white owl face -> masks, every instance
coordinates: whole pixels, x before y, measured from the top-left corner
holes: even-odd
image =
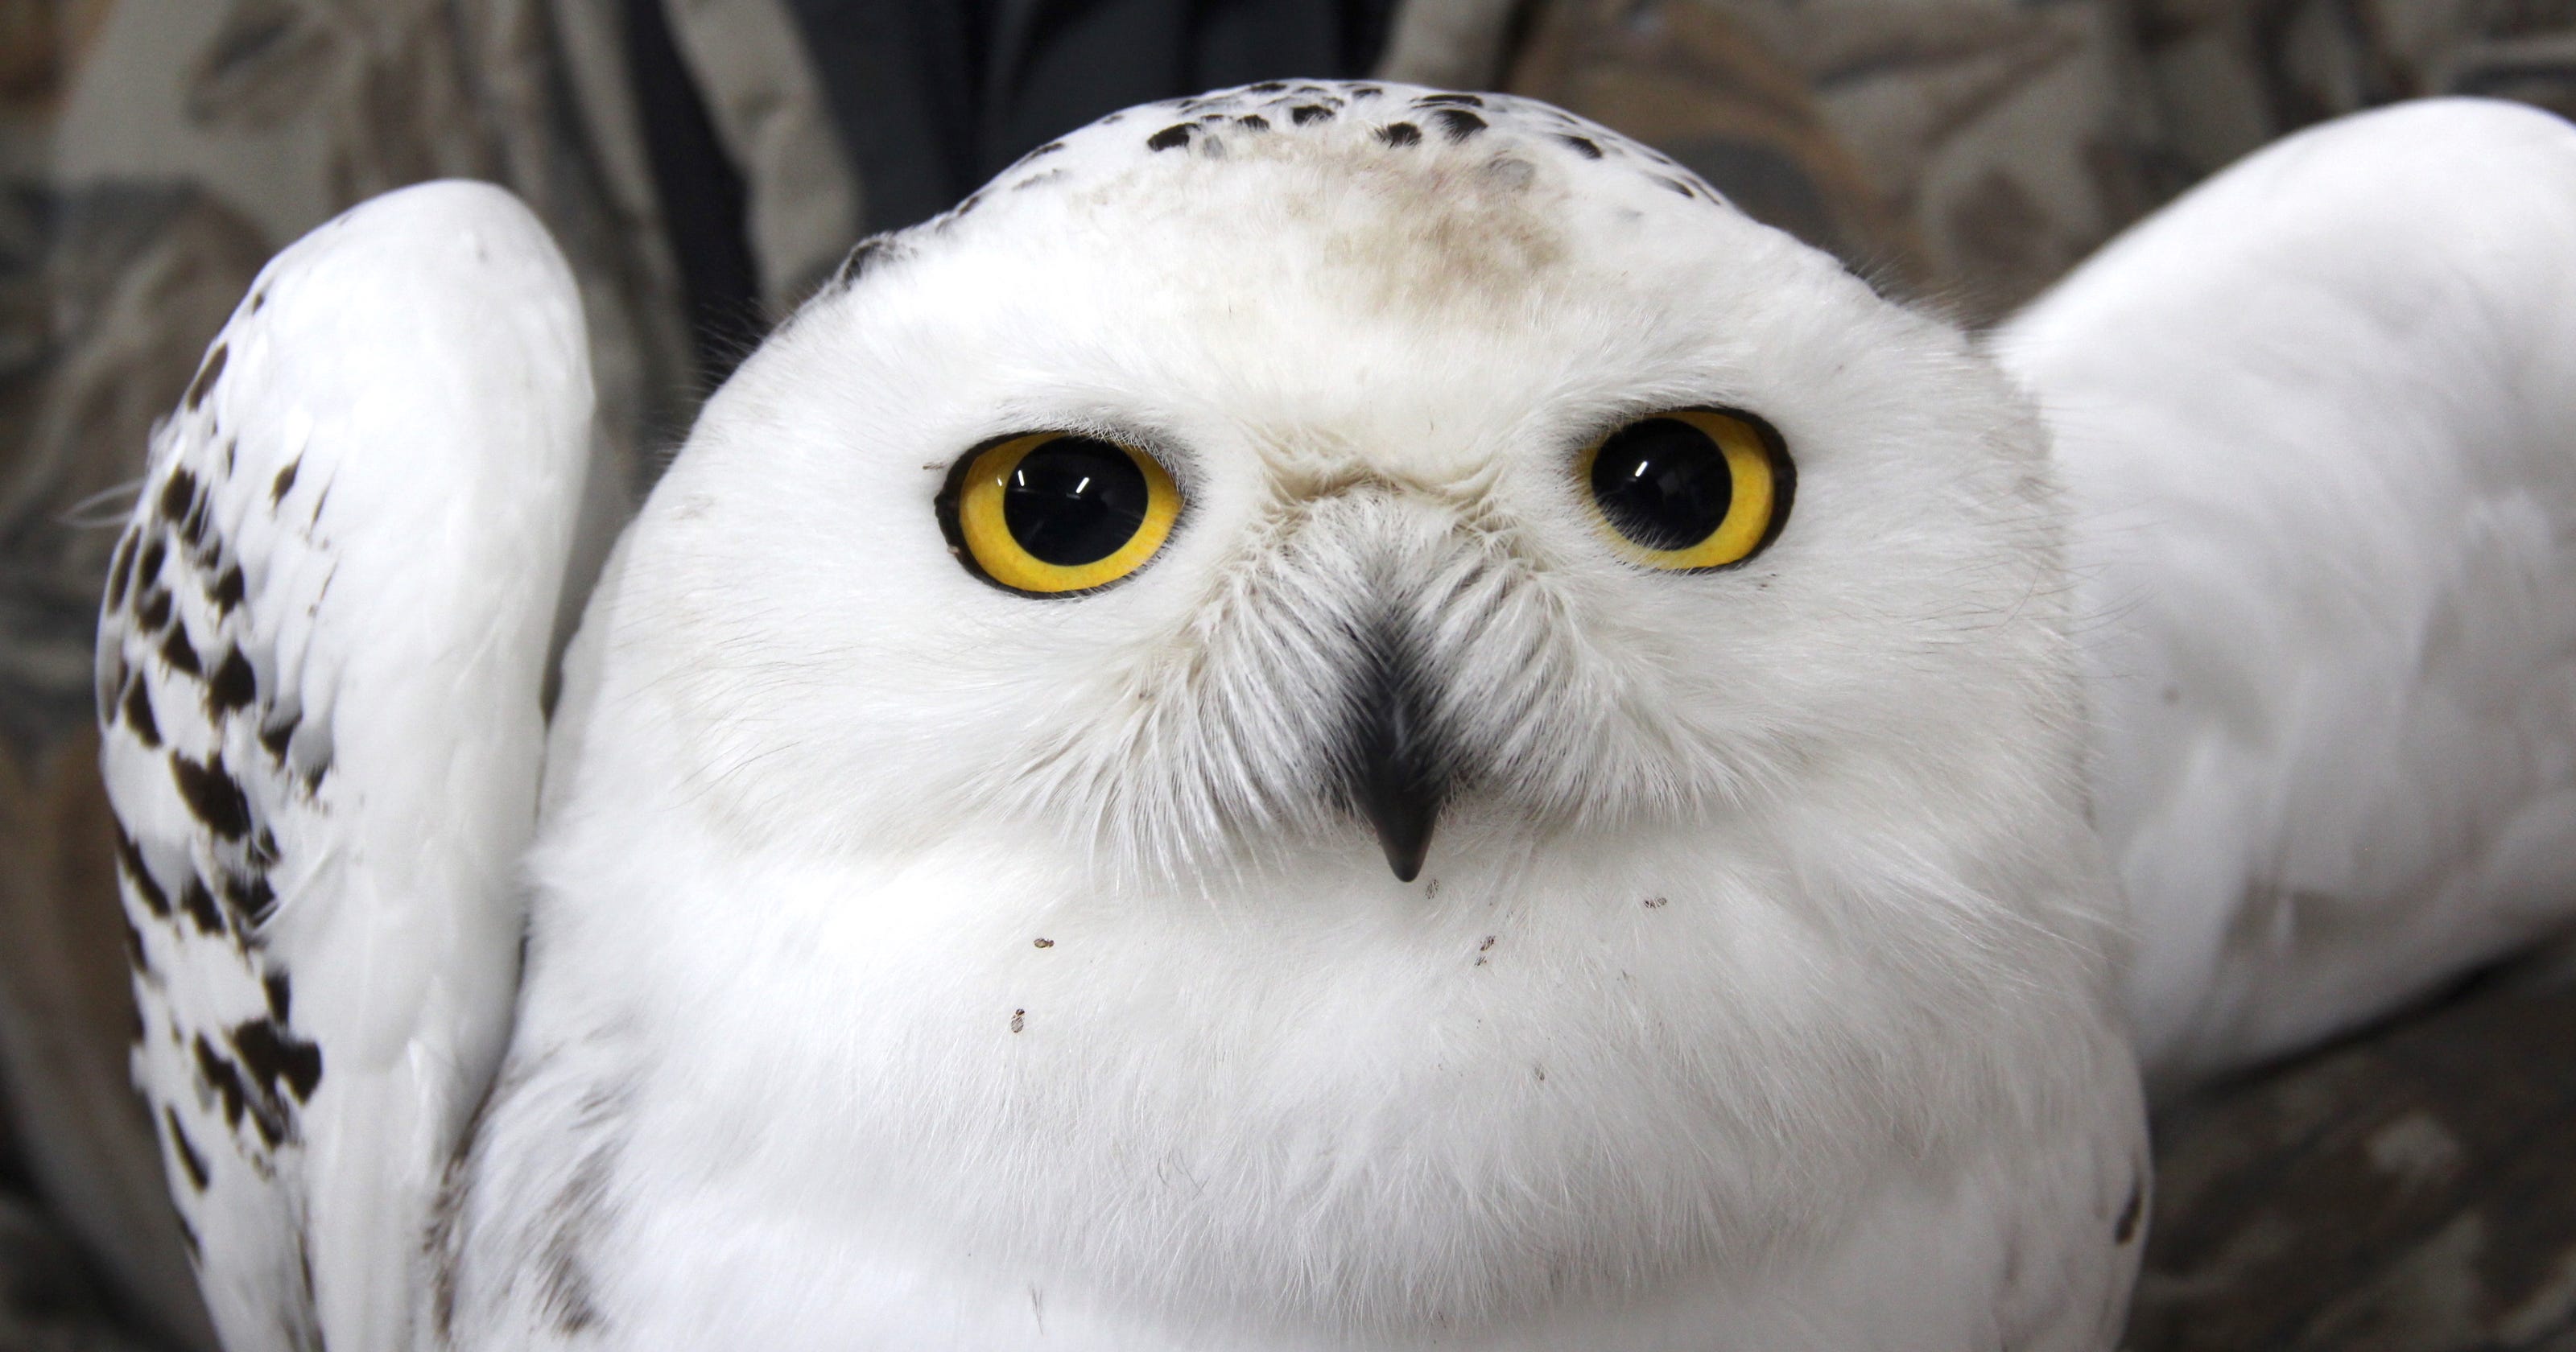
[[[657,620],[616,629],[619,662],[664,694],[693,794],[743,830],[833,851],[992,833],[1046,840],[1120,878],[1190,878],[1229,861],[1385,855],[1399,878],[1446,852],[1683,827],[1710,814],[1758,814],[1824,779],[1866,783],[1887,799],[2070,794],[2072,699],[2040,442],[2018,401],[1954,330],[1883,301],[1824,255],[1743,216],[1670,161],[1542,105],[1381,85],[1293,85],[1130,110],[1035,154],[943,219],[870,244],[720,392],[630,538],[626,588]]]

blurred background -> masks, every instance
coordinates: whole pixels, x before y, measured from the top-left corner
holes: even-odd
[[[143,1114],[126,1083],[131,1010],[88,688],[98,584],[154,419],[176,401],[203,349],[268,255],[358,199],[432,176],[487,178],[516,190],[554,230],[583,285],[607,436],[633,491],[644,491],[707,391],[865,235],[927,218],[1051,135],[1131,103],[1268,78],[1364,75],[1535,95],[1610,125],[1685,161],[1750,212],[1837,253],[1885,289],[1977,326],[2011,312],[2126,224],[2261,143],[2321,119],[2401,98],[2471,92],[2576,113],[2576,0],[0,0],[0,1349],[210,1349]],[[2159,1112],[2159,1198],[2129,1345],[2142,1350],[2576,1351],[2576,994],[2542,976],[2492,973],[2383,1027]]]

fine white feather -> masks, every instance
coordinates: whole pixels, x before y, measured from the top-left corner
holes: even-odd
[[[219,1333],[232,1352],[311,1347],[370,1352],[406,1347],[423,1271],[423,1230],[442,1172],[503,1048],[514,993],[524,905],[517,872],[535,820],[543,667],[588,455],[592,397],[579,302],[567,269],[539,224],[508,194],[484,185],[436,182],[378,198],[318,229],[270,263],[214,344],[184,403],[157,432],[142,494],[117,553],[102,618],[98,671],[105,782],[125,832],[121,870],[143,1023],[134,1070],[160,1128],[171,1182]]]
[[[2502,103],[2442,99],[2351,118],[2299,135],[2246,160],[2116,242],[1996,336],[1997,354],[2043,403],[2078,524],[2071,556],[2089,608],[2098,821],[2131,899],[2140,943],[2129,994],[2144,1058],[2167,1076],[2209,1073],[2287,1050],[2355,1024],[2576,914],[2576,129],[2549,115]]]

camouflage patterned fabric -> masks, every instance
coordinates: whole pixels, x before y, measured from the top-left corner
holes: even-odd
[[[207,341],[267,254],[362,196],[435,175],[491,178],[527,197],[571,255],[589,308],[606,430],[638,489],[700,394],[685,277],[644,130],[628,18],[652,3],[741,189],[742,228],[758,309],[783,314],[833,264],[866,217],[866,199],[786,0],[0,0],[0,933],[0,1077],[14,1164],[0,1159],[0,1349],[209,1347],[124,1058],[131,1024],[88,705],[90,634],[118,488],[138,474],[150,422],[173,403]],[[2158,202],[2267,139],[2356,107],[2446,90],[2505,96],[2576,114],[2576,4],[2565,0],[1410,0],[1396,11],[1380,68],[1386,77],[1513,89],[1563,104],[1674,153],[1755,213],[1841,255],[1883,287],[1977,323],[2006,312]],[[2576,997],[2494,988],[2175,1110],[2158,1121],[2163,1190],[2130,1345],[2148,1351],[2576,1349]]]
[[[2134,1352],[2334,1352],[2576,1348],[2576,1150],[2569,1149],[2576,1120],[2576,991],[2486,991],[2170,1111],[2159,1122],[2159,1178],[2149,1259],[2133,1308],[2130,1345]]]

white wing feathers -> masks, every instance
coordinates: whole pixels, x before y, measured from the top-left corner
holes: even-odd
[[[2444,100],[2387,109],[2313,130],[2250,157],[2112,245],[1996,335],[1996,352],[2043,404],[2078,520],[2071,556],[2094,614],[2097,815],[2134,907],[2141,948],[2131,990],[2143,1058],[2167,1079],[2239,1065],[2350,1026],[2576,915],[2576,130],[2552,116],[2499,102]]]
[[[201,1285],[227,1348],[384,1352],[405,1346],[421,1283],[423,1227],[444,1166],[503,1048],[515,989],[523,910],[516,869],[534,828],[544,663],[588,455],[592,399],[579,298],[543,227],[502,190],[440,182],[374,199],[315,231],[270,263],[217,339],[182,405],[157,432],[141,499],[114,558],[97,654],[105,781],[123,829],[122,876],[143,1023],[135,1070],[160,1128],[172,1189],[197,1250]]]

